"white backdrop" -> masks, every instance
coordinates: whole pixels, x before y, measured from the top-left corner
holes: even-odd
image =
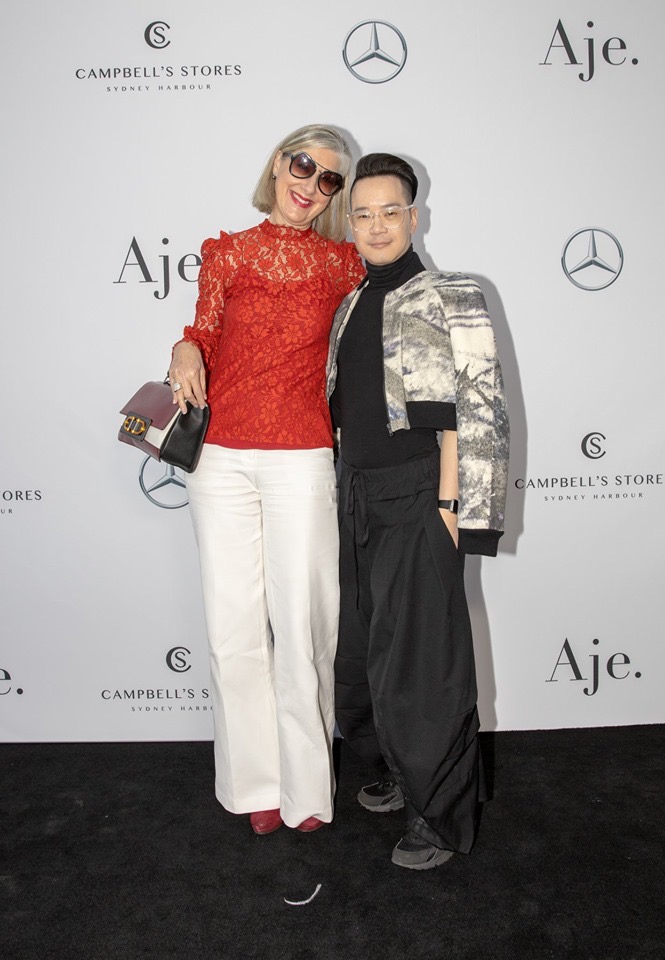
[[[120,407],[143,381],[164,376],[172,344],[193,315],[199,246],[205,237],[250,226],[260,218],[248,200],[269,151],[286,132],[307,122],[330,122],[347,131],[356,153],[385,149],[410,157],[422,179],[419,250],[428,266],[471,273],[482,283],[493,315],[506,379],[513,434],[508,526],[497,560],[470,558],[467,566],[485,730],[664,722],[660,539],[665,515],[662,357],[665,341],[656,282],[663,254],[662,40],[665,8],[652,0],[609,0],[584,7],[572,0],[343,1],[296,16],[282,6],[141,0],[24,2],[1,8],[3,147],[3,416],[0,517],[3,598],[0,610],[0,738],[6,741],[204,739],[211,735],[207,655],[195,550],[187,509],[164,509],[148,500],[139,484],[140,454],[116,442]],[[142,479],[156,501],[174,507],[184,493],[169,474],[151,462]],[[377,44],[395,64],[376,57],[348,69],[371,44],[376,22]]]

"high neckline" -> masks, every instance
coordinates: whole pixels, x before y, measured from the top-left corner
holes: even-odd
[[[309,237],[313,231],[313,226],[310,224],[306,229],[301,229],[285,224],[275,224],[271,222],[269,218],[267,218],[259,224],[259,228],[268,235],[276,237],[281,236],[290,236]]]
[[[366,264],[369,290],[384,290],[395,289],[416,274],[425,269],[422,263],[411,245],[398,259],[388,264],[374,265],[368,262]]]

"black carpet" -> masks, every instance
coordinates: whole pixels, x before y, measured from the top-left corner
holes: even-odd
[[[661,960],[665,959],[664,880],[665,727],[645,727],[483,734],[483,750],[494,799],[485,805],[478,842],[470,857],[455,856],[446,864],[426,872],[407,871],[390,864],[390,851],[402,832],[402,813],[378,815],[367,812],[354,800],[358,788],[369,779],[361,765],[342,743],[335,824],[308,835],[284,828],[264,838],[252,835],[247,818],[226,814],[213,797],[212,746],[206,743],[0,745],[2,836],[0,952],[8,960],[139,960],[255,958],[274,960],[485,960],[566,960]],[[285,903],[310,898],[320,883],[319,893],[305,906]]]

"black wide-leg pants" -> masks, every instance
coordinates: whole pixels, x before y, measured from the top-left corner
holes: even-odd
[[[343,463],[340,478],[340,569],[341,603],[339,639],[336,660],[336,712],[339,729],[352,748],[380,770],[388,768],[404,792],[409,826],[425,839],[439,847],[467,853],[474,843],[482,787],[478,743],[477,694],[471,628],[463,581],[463,561],[438,511],[439,450],[430,456],[395,467],[357,470]]]

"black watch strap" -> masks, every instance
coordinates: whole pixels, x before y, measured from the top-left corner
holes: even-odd
[[[446,509],[455,514],[458,514],[459,502],[457,499],[450,499],[448,500],[438,500],[438,507],[442,509]]]

